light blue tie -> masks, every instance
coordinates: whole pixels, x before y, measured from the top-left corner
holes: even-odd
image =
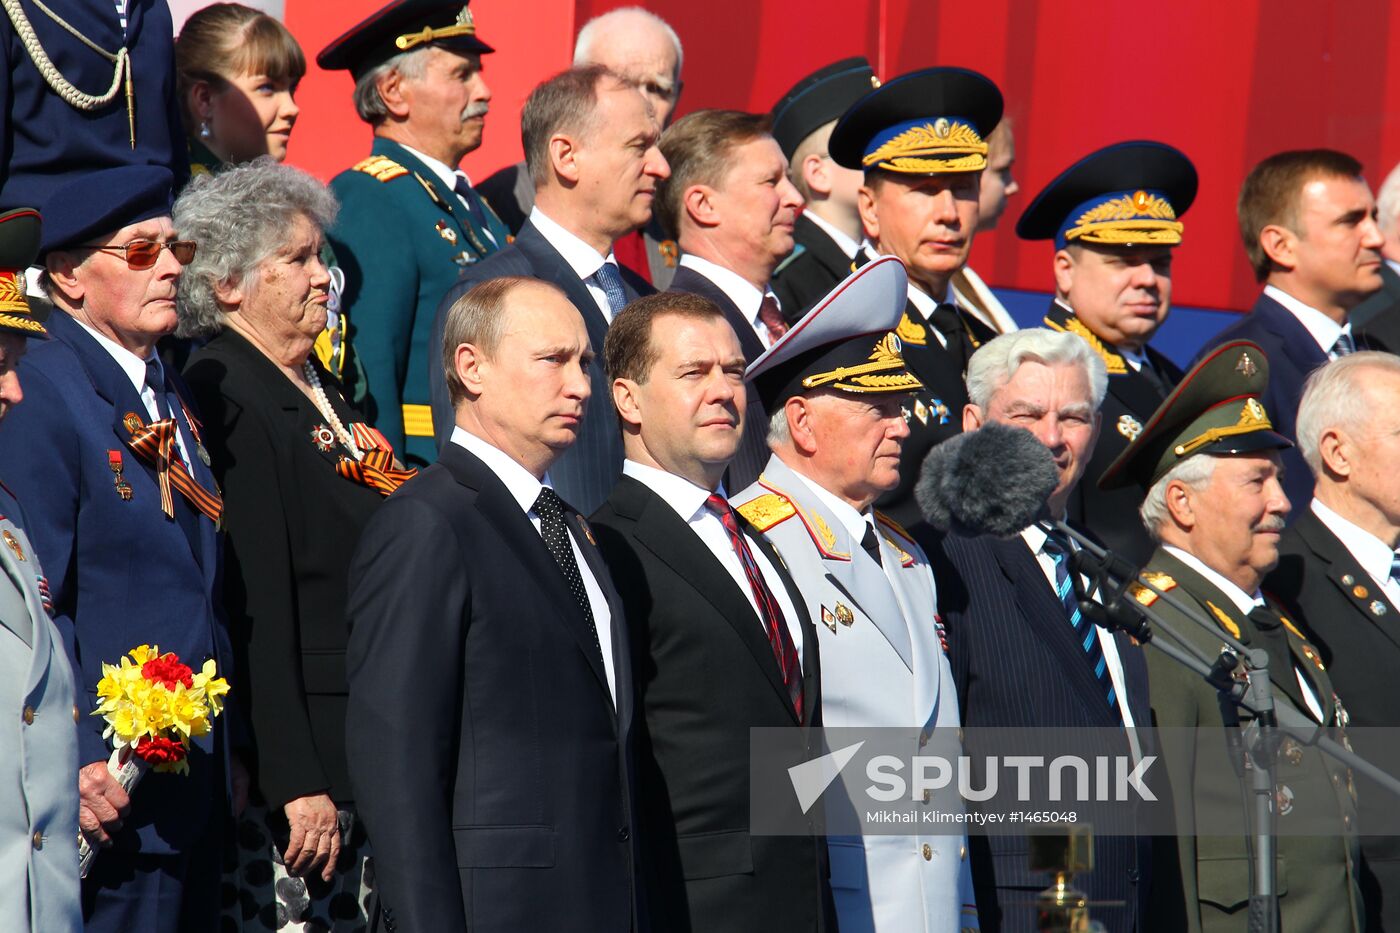
[[[1055,535],[1048,535],[1042,550],[1054,560],[1057,593],[1093,673],[1103,690],[1116,719],[1121,720],[1121,714],[1116,701],[1116,695],[1095,627],[1091,621],[1084,618],[1080,611],[1070,575],[1069,566],[1070,549],[1067,543]]]
[[[1330,355],[1332,359],[1338,359],[1356,352],[1356,345],[1353,335],[1348,331],[1344,330],[1339,334],[1331,348]]]
[[[624,308],[627,303],[626,295],[618,268],[613,262],[609,261],[603,264],[591,277],[603,291],[607,300],[611,317],[615,317]]]

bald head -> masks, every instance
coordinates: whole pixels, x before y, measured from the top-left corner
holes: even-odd
[[[672,28],[657,15],[637,7],[623,7],[590,20],[580,31],[575,47],[574,66],[599,64],[637,83],[651,102],[662,127],[668,124],[681,90],[682,49],[680,41]]]

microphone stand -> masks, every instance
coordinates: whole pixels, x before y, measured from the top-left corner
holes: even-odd
[[[1120,629],[1198,674],[1216,690],[1227,732],[1227,746],[1233,763],[1248,755],[1252,773],[1248,793],[1253,801],[1251,883],[1249,922],[1250,933],[1276,933],[1279,929],[1276,870],[1275,788],[1277,759],[1282,732],[1327,754],[1371,778],[1393,794],[1400,796],[1400,781],[1324,735],[1321,726],[1289,706],[1275,707],[1266,651],[1248,648],[1210,622],[1195,608],[1138,576],[1138,568],[1094,543],[1062,521],[1049,522],[1056,531],[1073,539],[1081,548],[1071,569],[1081,613],[1109,631]],[[1145,587],[1226,645],[1213,662],[1151,608],[1126,594],[1132,583]],[[1246,729],[1240,729],[1239,709],[1253,713],[1255,721]],[[1170,644],[1154,638],[1154,626],[1176,643]],[[1090,577],[1093,583],[1085,588],[1080,576]],[[1097,590],[1102,603],[1091,597]]]

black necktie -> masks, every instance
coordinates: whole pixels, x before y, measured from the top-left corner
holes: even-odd
[[[158,356],[154,355],[145,362],[145,384],[153,391],[158,417],[160,420],[171,418],[171,411],[166,398],[162,366]]]
[[[970,354],[970,348],[965,326],[956,305],[946,302],[938,304],[929,317],[930,324],[944,337],[947,348],[960,362],[961,366],[965,370]]]
[[[1138,371],[1142,376],[1153,388],[1159,400],[1165,400],[1170,393],[1170,389],[1145,352],[1141,358],[1141,365]]]
[[[601,654],[601,648],[590,600],[574,555],[569,531],[564,517],[565,507],[563,502],[550,487],[542,487],[532,509],[539,518],[541,535],[551,555],[560,569],[573,596],[583,612],[595,645]]]
[[[863,548],[877,564],[883,567],[882,557],[879,542],[874,527],[869,522],[865,522],[865,531],[861,543]]]

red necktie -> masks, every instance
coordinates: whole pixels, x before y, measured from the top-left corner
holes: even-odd
[[[788,325],[784,319],[776,298],[772,294],[764,295],[759,311],[759,318],[767,329],[771,341],[775,343],[788,331]]]
[[[780,607],[768,586],[739,528],[735,512],[725,499],[716,494],[710,494],[705,505],[720,518],[743,568],[760,613],[761,618],[790,699],[800,721],[803,715],[803,695],[802,674],[793,642]]]

